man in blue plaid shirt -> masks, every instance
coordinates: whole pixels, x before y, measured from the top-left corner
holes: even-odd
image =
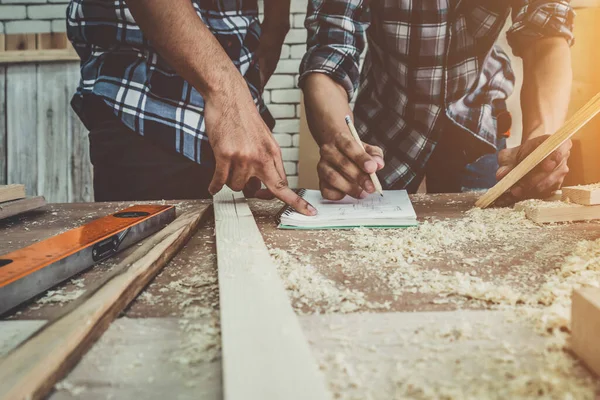
[[[68,9],[68,34],[81,59],[81,83],[71,103],[90,131],[90,150],[94,171],[94,186],[96,201],[177,198],[201,198],[217,192],[226,184],[234,190],[244,190],[246,195],[266,198],[275,196],[308,216],[317,211],[288,187],[280,149],[270,132],[274,122],[262,100],[263,87],[275,69],[289,24],[290,0],[264,0],[265,16],[261,31],[256,0],[71,0]],[[268,189],[261,189],[261,181]]]
[[[369,0],[310,0],[306,24],[308,31],[308,50],[302,62],[300,84],[303,89],[309,125],[322,153],[318,169],[323,197],[334,200],[348,194],[358,198],[375,191],[368,174],[377,171],[384,188],[405,188],[414,192],[425,176],[429,192],[458,192],[470,187],[486,188],[504,176],[520,161],[562,125],[566,116],[571,85],[570,45],[573,41],[573,10],[567,0]],[[505,146],[501,134],[510,129],[510,118],[505,111],[505,101],[514,88],[514,77],[508,57],[494,44],[512,11],[512,25],[508,32],[508,39],[514,53],[522,57],[524,64],[524,82],[521,94],[524,130],[522,144],[516,148],[499,151],[497,160],[493,158],[491,176],[476,177],[482,171],[474,162],[486,153],[493,153]],[[552,190],[559,188],[568,170],[569,142],[560,148],[510,191],[514,199],[543,196]],[[345,115],[352,114],[348,104],[359,89],[353,116],[358,131],[365,144],[366,152],[352,139],[344,120]],[[362,72],[359,72],[359,57],[368,46]]]

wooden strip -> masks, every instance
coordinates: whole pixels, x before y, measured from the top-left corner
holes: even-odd
[[[51,390],[55,383],[65,375],[79,360],[91,346],[106,330],[112,321],[143,289],[186,243],[196,230],[208,206],[197,210],[191,211],[179,217],[166,228],[150,238],[132,254],[120,263],[114,274],[96,289],[90,289],[88,294],[71,310],[54,322],[49,324],[19,347],[0,360],[0,399],[41,399]]]
[[[37,50],[58,49],[67,49],[70,45],[66,33],[62,32],[54,32],[50,33],[43,33],[37,34]]]
[[[50,203],[62,203],[69,201],[69,162],[72,154],[72,149],[67,127],[69,101],[73,93],[67,93],[69,85],[64,65],[57,63],[38,65],[37,70],[37,140],[39,162],[38,167],[39,178],[38,187],[38,193],[42,193]]]
[[[21,199],[26,197],[24,185],[16,184],[12,184],[10,185],[0,185],[0,203],[6,202],[14,200]]]
[[[0,52],[4,52],[5,50],[5,36],[4,34],[0,34]]]
[[[38,154],[37,143],[38,143],[36,118],[37,112],[37,88],[36,65],[7,66],[6,85],[6,115],[7,137],[7,182],[24,184],[28,195],[38,195]]]
[[[565,201],[570,201],[578,204],[587,205],[596,205],[600,204],[600,184],[594,184],[592,185],[564,187],[562,187],[563,199]]]
[[[583,107],[564,124],[563,127],[549,137],[522,161],[499,182],[485,193],[476,203],[476,207],[485,208],[489,206],[547,157],[571,137],[600,111],[600,93],[598,93]]]
[[[80,59],[74,49],[71,47],[67,49],[38,50],[24,51],[10,51],[0,52],[0,64],[26,63],[39,62],[73,61],[79,61]]]
[[[538,200],[531,200],[515,204],[515,210],[520,211],[524,211],[528,218],[537,223],[545,223],[568,222],[582,221],[600,219],[600,206],[585,206],[577,204],[561,202],[546,202]]]
[[[214,197],[217,249],[223,357],[223,379],[225,400],[303,400],[308,399],[317,400],[330,398],[317,365],[286,292],[244,196],[225,188]]]
[[[35,197],[12,201],[0,204],[0,220],[31,211],[42,207],[46,205],[46,202],[43,196]]]
[[[35,50],[37,47],[37,43],[36,34],[9,34],[5,36],[5,48],[6,52],[14,51]]]
[[[6,184],[7,180],[7,138],[6,113],[6,67],[0,65],[0,184]],[[0,35],[0,53],[1,55],[3,41],[2,35]]]
[[[572,349],[577,355],[596,375],[600,376],[600,289],[593,287],[586,287],[574,291],[572,297],[571,343]]]

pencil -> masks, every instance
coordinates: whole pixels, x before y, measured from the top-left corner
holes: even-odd
[[[364,151],[364,146],[358,134],[350,116],[348,114],[345,118],[346,123],[352,135]],[[376,174],[371,172],[370,177],[375,188],[378,193],[383,197],[383,190],[380,182]]]

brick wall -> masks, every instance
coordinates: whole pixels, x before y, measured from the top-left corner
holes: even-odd
[[[290,185],[295,186],[297,182],[297,177],[299,117],[300,113],[299,103],[300,99],[300,91],[297,87],[299,64],[305,50],[306,32],[303,26],[307,2],[306,0],[292,0],[290,20],[291,28],[286,38],[278,68],[265,89],[265,99],[271,111],[277,122],[274,132],[275,137],[281,147],[286,171],[289,177]],[[65,10],[68,0],[0,0],[0,33],[13,34],[30,33],[65,32]]]

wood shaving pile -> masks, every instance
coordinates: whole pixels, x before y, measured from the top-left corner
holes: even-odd
[[[55,385],[55,389],[58,391],[65,391],[69,393],[72,397],[76,397],[82,394],[87,390],[86,387],[82,386],[78,386],[72,383],[65,379]]]
[[[41,305],[52,304],[56,304],[63,305],[68,303],[80,297],[84,292],[85,294],[85,289],[76,289],[71,291],[67,291],[63,288],[55,290],[48,290],[45,295],[45,296],[37,300],[35,304]]]

